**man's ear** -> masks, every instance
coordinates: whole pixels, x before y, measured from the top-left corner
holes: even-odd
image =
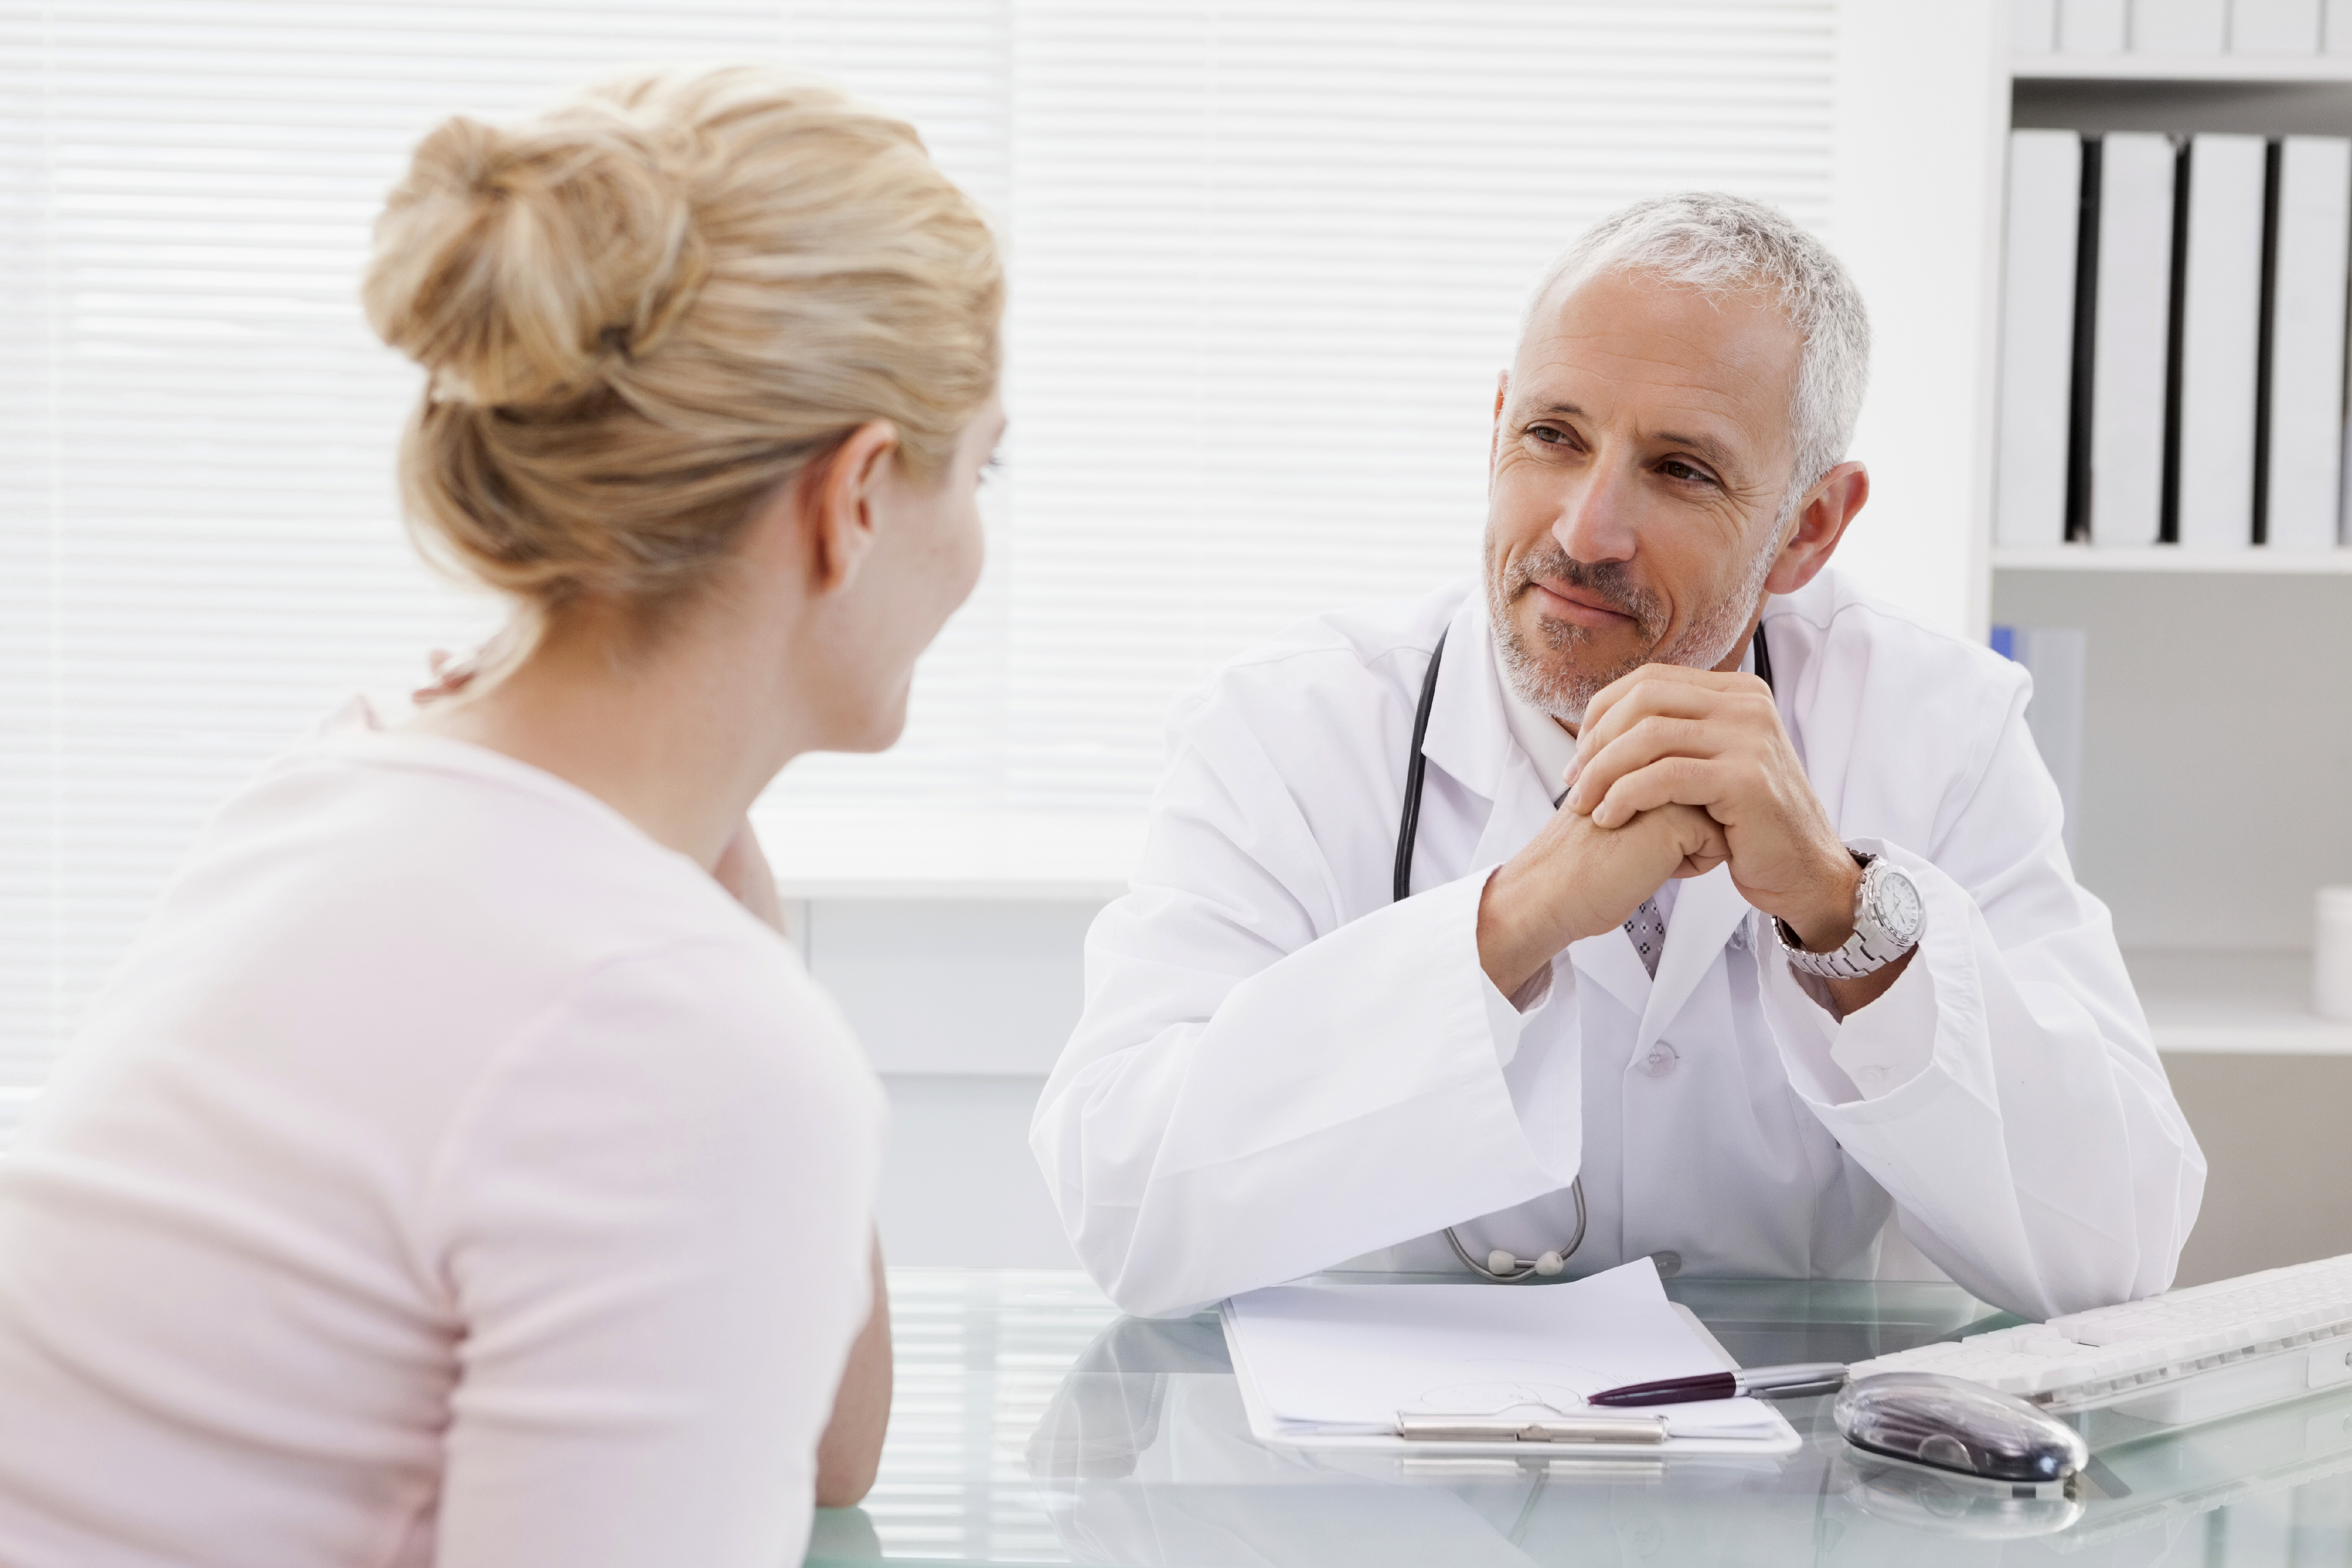
[[[1866,468],[1859,461],[1839,463],[1813,487],[1797,511],[1794,527],[1766,580],[1767,591],[1777,595],[1792,593],[1808,584],[1829,562],[1848,526],[1867,501],[1870,487]]]
[[[832,592],[846,585],[872,549],[876,538],[877,491],[888,477],[888,466],[898,449],[899,438],[893,424],[877,420],[857,427],[829,454],[803,473],[798,499],[809,545],[810,588],[815,593]]]

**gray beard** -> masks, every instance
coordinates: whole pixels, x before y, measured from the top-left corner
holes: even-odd
[[[1708,670],[1725,663],[1746,632],[1779,551],[1781,529],[1777,525],[1744,568],[1738,584],[1691,621],[1673,641],[1658,647],[1656,627],[1664,614],[1654,596],[1624,580],[1619,563],[1592,566],[1572,560],[1555,543],[1497,572],[1490,561],[1486,581],[1499,665],[1512,690],[1522,700],[1567,725],[1579,728],[1593,698],[1613,682],[1646,664],[1663,663]],[[1595,595],[1632,618],[1652,644],[1650,651],[1598,671],[1577,668],[1574,654],[1591,640],[1588,629],[1567,621],[1539,616],[1538,627],[1549,658],[1536,649],[1507,611],[1538,576],[1558,577]]]

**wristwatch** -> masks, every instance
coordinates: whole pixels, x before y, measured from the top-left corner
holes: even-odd
[[[1819,953],[1808,952],[1788,924],[1776,917],[1772,923],[1790,965],[1802,973],[1828,979],[1853,979],[1864,977],[1896,961],[1916,945],[1924,921],[1924,905],[1916,885],[1906,874],[1881,856],[1849,850],[1864,872],[1856,895],[1853,932],[1839,949]]]

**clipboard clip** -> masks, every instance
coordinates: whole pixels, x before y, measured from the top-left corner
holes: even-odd
[[[1661,1446],[1667,1440],[1667,1426],[1664,1416],[1598,1414],[1534,1419],[1416,1414],[1400,1411],[1397,1417],[1397,1435],[1407,1442],[1510,1442],[1559,1445],[1590,1444]]]

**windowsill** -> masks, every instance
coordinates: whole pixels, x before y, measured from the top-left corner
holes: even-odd
[[[1139,815],[1085,813],[953,813],[909,807],[898,810],[819,811],[785,806],[759,810],[754,818],[783,899],[933,899],[1106,901],[1123,894],[1143,839],[1144,818]]]

